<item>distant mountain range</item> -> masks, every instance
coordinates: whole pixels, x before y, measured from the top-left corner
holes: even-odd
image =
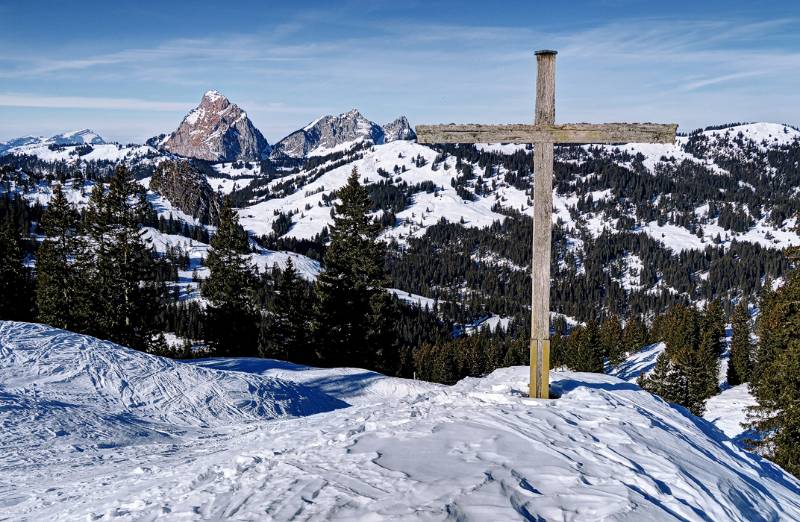
[[[107,143],[98,134],[89,129],[84,129],[80,130],[68,132],[55,135],[48,138],[37,136],[27,136],[13,139],[6,142],[0,142],[0,155],[10,150],[26,146],[37,145],[81,145],[83,144],[96,145]]]
[[[406,117],[402,116],[382,126],[366,118],[356,109],[336,116],[326,115],[317,119],[271,146],[242,109],[216,90],[210,90],[204,94],[199,104],[186,115],[175,131],[158,135],[147,140],[145,145],[184,157],[214,162],[257,161],[269,158],[278,159],[300,159],[312,156],[320,156],[355,143],[368,141],[374,144],[381,144],[399,140],[415,140],[416,136]],[[60,134],[49,138],[29,136],[13,139],[4,143],[0,142],[0,154],[35,145],[77,145],[84,144],[97,145],[106,143],[98,134],[88,129]]]

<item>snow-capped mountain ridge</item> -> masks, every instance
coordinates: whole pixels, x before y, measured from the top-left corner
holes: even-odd
[[[25,147],[40,145],[44,146],[55,145],[67,146],[68,145],[100,145],[108,143],[98,134],[90,129],[80,129],[82,130],[70,131],[54,135],[50,137],[35,136],[31,135],[12,139],[6,142],[0,142],[0,155]]]
[[[96,145],[105,144],[106,142],[100,135],[90,129],[80,129],[82,130],[71,131],[63,133],[50,137],[46,142],[58,145],[70,145],[83,144]]]
[[[364,117],[358,109],[354,108],[349,111],[335,116],[328,115],[317,118],[302,128],[290,134],[275,144],[272,155],[273,159],[301,159],[312,156],[320,156],[344,150],[356,143],[365,141],[378,145],[397,140],[413,140],[417,137],[404,115],[394,121],[382,126]]]
[[[257,161],[269,156],[270,146],[259,130],[255,128],[245,112],[217,91],[211,90],[204,94],[199,105],[187,114],[177,129],[167,138],[156,143],[165,150],[182,156],[210,161]]]

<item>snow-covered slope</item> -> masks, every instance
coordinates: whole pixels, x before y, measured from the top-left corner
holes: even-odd
[[[214,426],[228,423],[315,413],[339,407],[341,403],[302,385],[275,378],[256,378],[244,373],[221,372],[150,355],[97,339],[36,324],[0,322],[0,382],[6,394],[41,403],[57,401],[57,406],[73,411],[83,410],[129,416],[131,420],[163,423],[176,426]]]
[[[2,371],[0,375],[0,418],[5,433],[0,443],[0,509],[11,520],[140,519],[337,520],[794,520],[800,518],[800,482],[771,463],[742,450],[713,425],[665,402],[616,377],[555,371],[551,376],[558,400],[542,401],[526,399],[528,367],[501,368],[485,378],[467,379],[452,387],[418,386],[387,379],[384,397],[374,394],[355,370],[313,370],[268,362],[257,368],[254,361],[210,361],[176,364],[40,326],[4,322],[1,327]],[[181,384],[181,391],[199,398],[214,385],[226,390],[219,395],[258,399],[258,391],[279,385],[293,395],[335,407],[336,398],[322,394],[321,388],[355,396],[354,406],[294,419],[254,415],[252,403],[240,408],[215,408],[215,401],[191,401],[193,410],[226,422],[171,430],[163,421],[175,417],[177,399],[164,381]],[[301,375],[304,386],[260,374],[273,372]],[[158,431],[135,416],[140,404],[148,419],[159,419]],[[107,436],[107,432],[128,426],[127,438]],[[112,356],[117,349],[125,354],[119,365]],[[194,378],[198,376],[211,377],[212,386]],[[97,418],[79,417],[89,412],[103,413]],[[380,383],[383,377],[372,373],[369,378]],[[233,371],[197,367],[229,368]]]
[[[105,140],[97,133],[89,129],[83,129],[81,130],[69,131],[46,138],[39,136],[27,136],[13,139],[4,143],[0,143],[0,154],[12,150],[33,145],[55,146],[74,145],[101,145],[106,144]]]
[[[498,167],[489,175],[476,165],[476,172],[490,189],[465,200],[452,185],[460,173],[456,169],[456,158],[450,157],[437,163],[438,153],[429,147],[407,141],[394,141],[351,154],[351,161],[316,176],[327,165],[315,166],[292,176],[300,182],[294,192],[253,204],[240,210],[243,225],[258,235],[271,233],[271,225],[281,213],[292,214],[293,225],[284,236],[309,239],[331,224],[330,208],[322,202],[344,184],[352,169],[357,168],[363,182],[372,184],[386,180],[379,172],[390,173],[394,185],[432,183],[436,190],[417,190],[403,210],[397,213],[395,226],[385,230],[384,237],[403,241],[410,236],[421,236],[431,226],[443,219],[470,227],[485,227],[496,221],[503,221],[507,217],[494,209],[495,204],[531,215],[530,190],[517,188],[506,180],[507,170]],[[651,220],[641,223],[637,230],[646,233],[677,253],[690,249],[703,250],[719,238],[721,245],[730,245],[732,241],[755,243],[772,249],[800,244],[793,217],[778,225],[770,221],[768,207],[747,232],[733,232],[721,225],[710,213],[707,205],[694,211],[703,221],[700,234],[683,226]],[[682,137],[673,145],[630,144],[622,146],[603,146],[598,149],[643,156],[642,164],[652,173],[664,157],[688,161],[725,176],[731,175],[714,164],[716,153],[722,154],[730,147],[739,147],[736,143],[722,140],[717,148],[699,158],[685,151],[687,138]],[[553,222],[560,222],[575,236],[584,231],[596,237],[605,231],[616,233],[619,218],[613,218],[603,212],[586,211],[581,205],[586,206],[576,194],[555,190]],[[792,128],[770,124],[752,124],[731,128],[727,134],[731,141],[740,132],[756,148],[756,140],[776,146],[800,137],[800,133]],[[526,147],[483,144],[477,148],[511,154]],[[273,180],[267,185],[271,190],[288,182],[292,177],[287,176]],[[593,201],[610,200],[610,190],[593,194]],[[242,181],[230,179],[215,183],[224,190]],[[725,136],[724,131],[708,131],[710,136]]]

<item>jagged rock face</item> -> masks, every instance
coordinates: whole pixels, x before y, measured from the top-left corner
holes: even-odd
[[[194,169],[189,161],[163,161],[156,169],[150,181],[149,189],[157,192],[180,210],[205,224],[217,224],[222,201],[209,184],[204,173]]]
[[[318,154],[344,144],[362,139],[371,141],[376,144],[384,144],[384,130],[380,126],[361,115],[357,109],[335,116],[325,116],[316,120],[305,127],[291,134],[276,144],[273,149],[273,157],[302,158],[309,155]]]
[[[386,124],[382,127],[384,132],[384,139],[385,143],[400,140],[416,140],[416,135],[405,116],[402,116],[391,122]]]
[[[243,110],[216,91],[208,91],[204,95],[199,105],[186,116],[176,131],[171,134],[162,144],[163,149],[182,156],[212,161],[257,161],[268,156],[270,148],[265,138],[253,125]]]

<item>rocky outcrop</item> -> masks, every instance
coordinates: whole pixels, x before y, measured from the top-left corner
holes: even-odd
[[[209,91],[204,94],[200,104],[185,117],[176,131],[171,134],[161,145],[163,149],[178,155],[210,161],[257,161],[269,155],[270,147],[263,135],[255,128],[245,112],[217,91]]]
[[[358,110],[354,109],[348,112],[335,116],[330,115],[319,118],[300,130],[294,132],[274,145],[272,154],[274,158],[301,158],[311,155],[318,155],[334,150],[339,146],[363,140],[368,140],[376,144],[384,144],[384,130],[377,124],[367,119]]]
[[[149,188],[153,191],[158,193],[178,209],[205,224],[217,224],[221,205],[220,198],[209,184],[204,173],[194,168],[189,161],[168,161],[160,162],[151,178]]]
[[[405,116],[401,116],[393,121],[384,125],[382,128],[384,133],[384,142],[387,143],[399,140],[416,140],[416,134]]]

